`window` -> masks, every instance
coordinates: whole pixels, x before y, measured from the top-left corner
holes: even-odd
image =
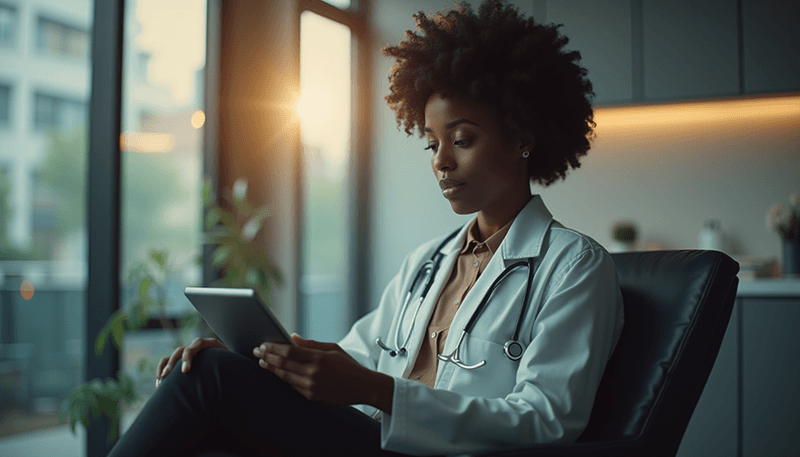
[[[90,35],[88,31],[43,17],[39,17],[37,27],[37,49],[41,52],[49,54],[83,58],[88,57],[89,51]]]
[[[151,296],[168,302],[163,316],[156,310],[151,317],[159,321],[158,325],[125,336],[124,346],[120,352],[120,368],[135,378],[137,391],[144,400],[154,392],[155,365],[162,356],[169,355],[182,337],[184,345],[192,339],[162,326],[194,309],[182,293],[185,286],[202,286],[201,267],[196,260],[201,255],[202,233],[203,115],[205,85],[204,74],[206,48],[206,1],[165,2],[138,0],[126,0],[124,19],[127,32],[123,41],[122,107],[121,209],[120,308],[129,307],[137,297],[141,281],[136,275],[143,265],[152,272],[155,268],[150,256],[151,251],[166,251],[170,271],[159,278],[162,287],[154,287]],[[150,364],[141,376],[137,367],[140,360]],[[141,403],[126,413],[131,417],[138,413]]]
[[[13,46],[16,40],[17,18],[17,13],[16,8],[0,4],[0,46]]]
[[[11,99],[11,87],[7,85],[0,84],[0,126],[5,126],[9,125],[10,121]]]
[[[0,129],[0,261],[0,417],[0,455],[81,455],[85,446],[81,435],[73,436],[58,419],[58,408],[73,388],[83,382],[85,340],[87,261],[86,210],[88,109],[85,101],[90,100],[92,67],[88,49],[88,31],[59,25],[60,15],[90,18],[95,5],[92,0],[72,1],[67,14],[59,6],[61,2],[29,2],[14,0],[19,9],[0,4],[0,47],[21,42],[23,22],[40,26],[39,35],[50,49],[75,56],[67,73],[55,58],[29,63],[20,52],[1,62],[8,76],[0,85],[0,124],[25,124],[26,128]],[[38,11],[54,20],[39,20]]]
[[[306,10],[300,17],[300,99],[298,103],[298,114],[301,124],[304,159],[304,229],[302,239],[302,258],[303,268],[301,282],[302,320],[303,332],[310,337],[326,341],[335,341],[342,337],[349,327],[350,309],[347,304],[347,281],[349,242],[347,226],[350,197],[347,190],[350,155],[351,89],[351,32],[349,27]]]
[[[86,104],[76,100],[37,92],[34,96],[34,125],[37,130],[45,130],[52,127],[67,131],[72,130],[79,124],[87,121],[88,110]]]

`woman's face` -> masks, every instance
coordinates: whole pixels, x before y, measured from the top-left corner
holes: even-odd
[[[425,133],[431,154],[431,165],[444,197],[449,200],[454,211],[459,214],[482,212],[484,216],[513,217],[530,198],[530,185],[526,159],[521,155],[525,150],[520,139],[505,138],[498,119],[491,110],[476,102],[465,97],[456,95],[445,98],[435,93],[428,100],[425,109]]]

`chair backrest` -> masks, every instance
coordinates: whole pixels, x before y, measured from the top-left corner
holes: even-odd
[[[683,435],[714,363],[731,314],[738,284],[738,264],[725,254],[715,251],[657,251],[612,254],[618,273],[624,302],[625,324],[617,346],[604,372],[588,425],[578,442],[628,441],[631,455],[675,455]]]

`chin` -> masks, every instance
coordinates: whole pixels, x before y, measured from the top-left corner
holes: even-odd
[[[474,208],[464,204],[463,202],[459,202],[454,200],[450,200],[451,208],[456,214],[463,215],[471,214],[477,212],[478,210]]]

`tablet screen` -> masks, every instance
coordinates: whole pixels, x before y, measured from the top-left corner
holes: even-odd
[[[293,343],[288,333],[279,321],[259,297],[255,290],[246,288],[185,287],[185,294],[220,340],[231,350],[254,359],[251,350],[265,341]]]

